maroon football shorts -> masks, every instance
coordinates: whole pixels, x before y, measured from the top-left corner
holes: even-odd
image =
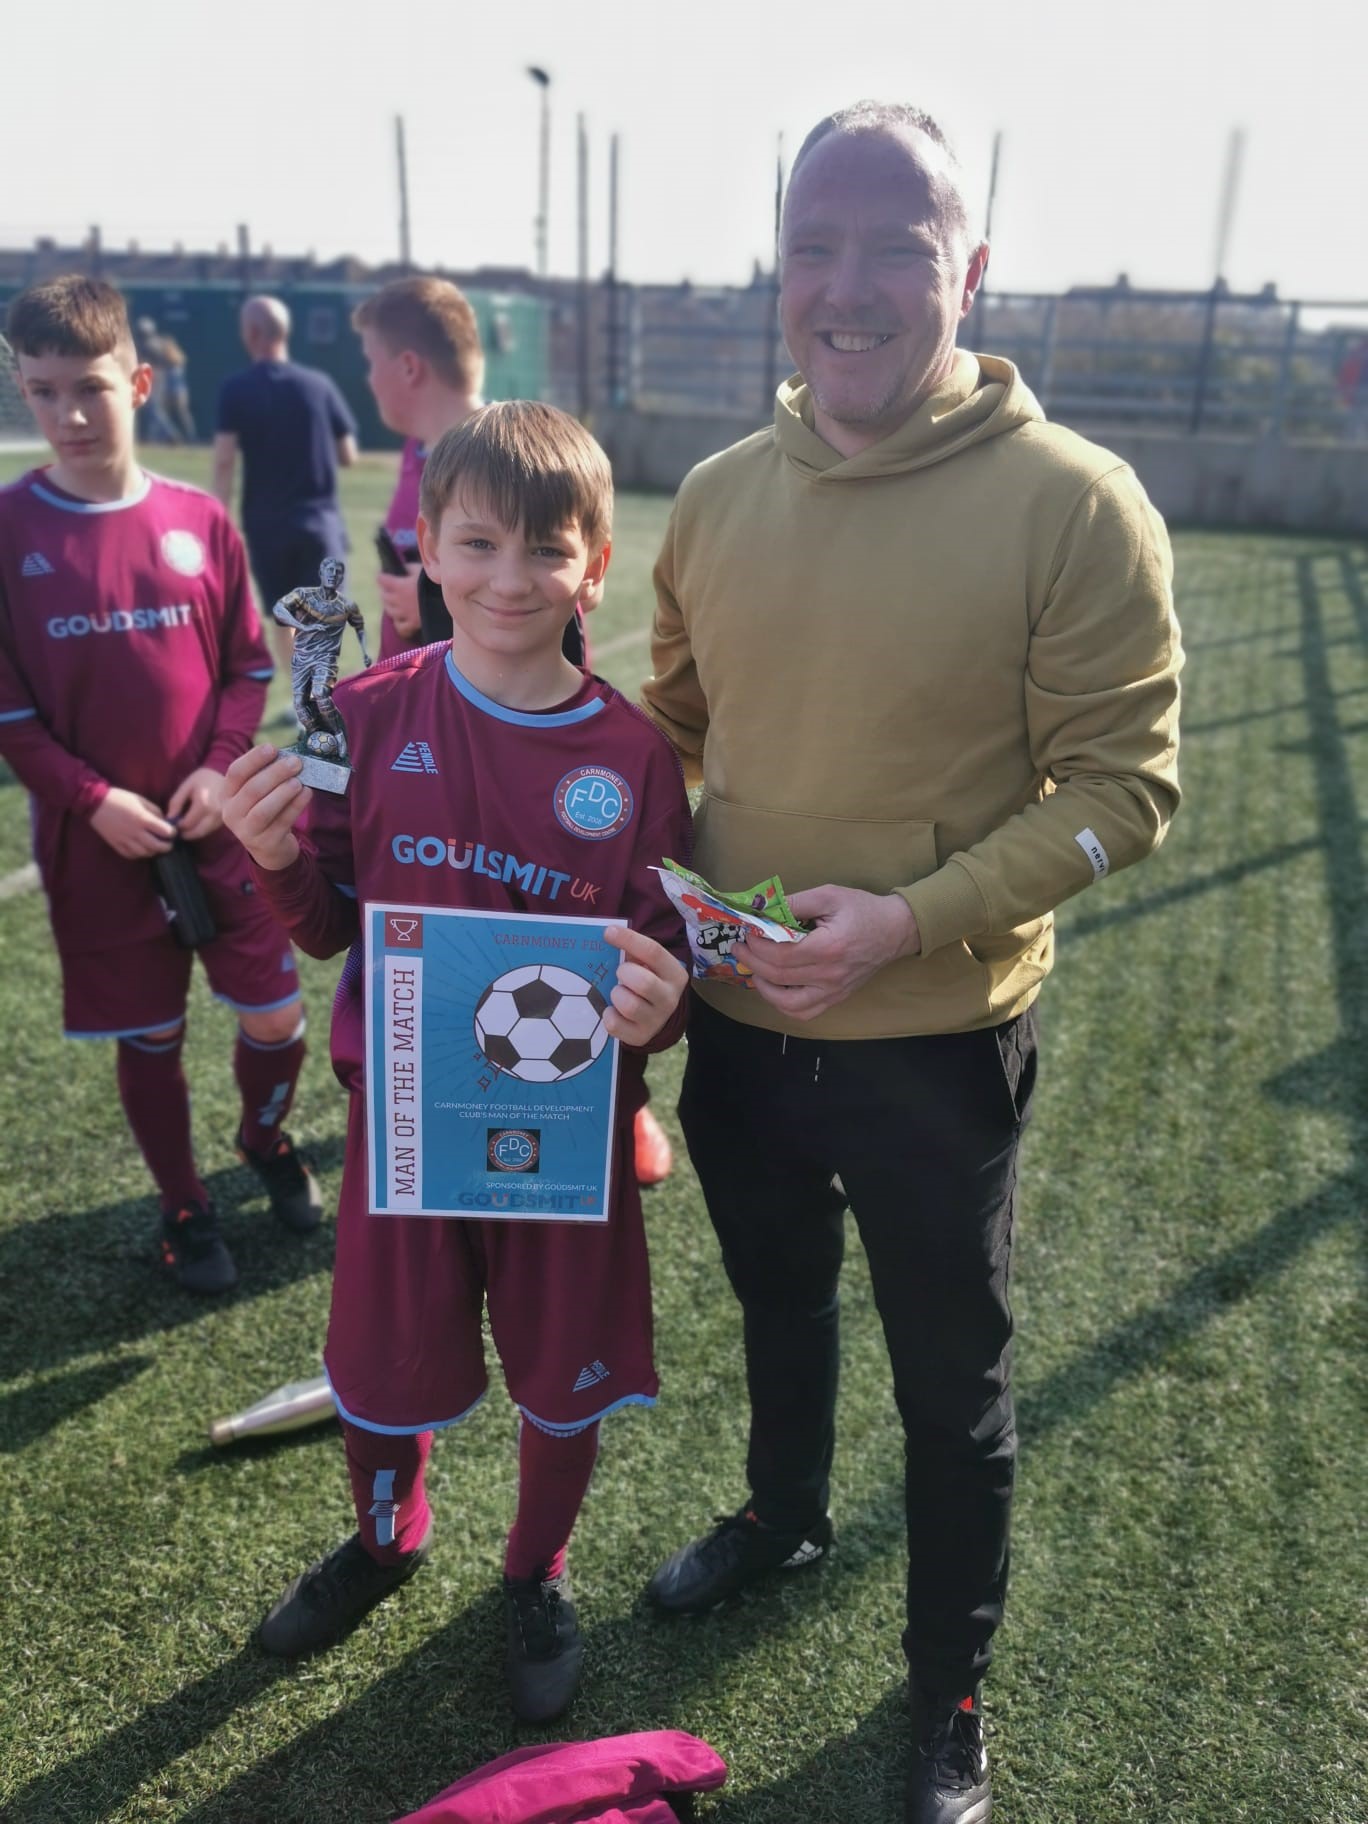
[[[653,1365],[649,1265],[637,1183],[632,1168],[630,1104],[615,1137],[612,1210],[607,1223],[531,1222],[370,1215],[363,1097],[352,1094],[337,1223],[336,1259],[325,1365],[342,1416],[365,1429],[403,1433],[446,1427],[467,1415],[487,1389],[480,1316],[485,1303],[510,1397],[533,1423],[551,1432],[575,1432],[623,1404],[653,1404],[659,1385]]]
[[[184,1017],[194,955],[201,958],[213,994],[239,1013],[266,1013],[300,999],[300,984],[293,951],[284,931],[254,892],[247,857],[238,842],[226,838],[201,852],[200,875],[217,930],[216,938],[194,952],[178,944],[169,927],[163,936],[91,953],[62,955],[64,1032],[70,1039],[133,1036],[172,1027]]]

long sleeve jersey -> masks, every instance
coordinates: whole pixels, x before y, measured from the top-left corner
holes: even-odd
[[[112,786],[137,792],[162,808],[185,778],[199,767],[222,771],[247,748],[260,721],[272,668],[251,594],[241,541],[218,502],[194,488],[145,474],[133,496],[107,504],[76,500],[37,469],[0,492],[0,753],[33,796],[35,850],[59,944],[69,952],[96,951],[146,939],[166,929],[148,865],[119,857],[91,828],[88,820]]]

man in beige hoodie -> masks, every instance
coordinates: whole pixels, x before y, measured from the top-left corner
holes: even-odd
[[[729,890],[778,872],[812,933],[798,945],[748,944],[755,989],[696,983],[681,1117],[743,1319],[752,1416],[746,1501],[735,1515],[670,1558],[650,1586],[666,1610],[703,1611],[767,1572],[818,1562],[833,1540],[827,1513],[837,1375],[837,1291],[847,1204],[865,1243],[906,1436],[909,1567],[906,1633],[915,1738],[905,1811],[910,1824],[984,1824],[992,1810],[979,1695],[1004,1601],[1015,1447],[1007,1281],[1020,1138],[1036,1070],[1036,993],[1053,960],[1053,907],[1156,848],[1176,807],[1178,641],[1167,535],[1130,469],[1109,453],[1049,423],[1009,362],[955,348],[988,260],[970,232],[954,159],[934,121],[904,106],[860,103],[818,123],[796,158],[781,228],[781,323],[800,374],[779,389],[773,426],[697,467],[682,484],[656,572],[658,606],[647,704],[702,785],[694,865]]]

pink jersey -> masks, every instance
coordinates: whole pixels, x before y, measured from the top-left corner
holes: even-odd
[[[428,450],[415,439],[405,440],[401,454],[398,480],[384,523],[401,555],[410,563],[419,563],[416,527],[420,504],[420,484]],[[402,638],[395,629],[392,621],[386,615],[381,630],[379,657],[386,659],[414,649],[424,643],[420,634],[410,641]]]
[[[130,789],[163,808],[189,773],[202,766],[222,771],[248,747],[260,720],[272,668],[250,591],[241,541],[218,502],[195,488],[148,475],[125,501],[89,504],[65,493],[39,469],[0,491],[0,752],[33,796],[35,849],[59,946],[69,955],[104,950],[164,933],[166,920],[147,864],[120,858],[87,822],[111,785]],[[206,846],[232,842],[225,834]]]
[[[356,901],[393,901],[449,907],[621,917],[688,961],[682,927],[651,867],[691,849],[691,821],[679,763],[664,737],[610,685],[586,675],[575,696],[552,713],[526,714],[495,704],[457,672],[448,647],[432,646],[395,658],[341,684],[334,697],[347,727],[354,771],[347,796],[314,795],[299,860],[289,869],[255,875],[277,915],[308,953],[326,957],[354,943],[359,930]],[[343,974],[334,1011],[333,1056],[338,1076],[354,1090],[362,1087],[363,1019],[358,959],[354,954]],[[682,1031],[682,1010],[652,1048],[664,1048]]]

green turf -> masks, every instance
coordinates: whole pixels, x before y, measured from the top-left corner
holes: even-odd
[[[1360,1823],[1368,1813],[1364,1656],[1363,1209],[1368,1197],[1368,909],[1363,750],[1368,737],[1368,569],[1361,549],[1329,541],[1186,534],[1177,540],[1180,603],[1189,646],[1182,815],[1159,857],[1076,900],[1062,915],[1059,969],[1044,995],[1045,1068],[1027,1154],[1016,1285],[1023,1458],[1011,1603],[988,1699],[1003,1824]],[[280,1236],[231,1156],[230,1017],[196,991],[189,1051],[199,1146],[243,1274],[239,1291],[207,1310],[156,1279],[147,1183],[119,1116],[108,1049],[57,1040],[57,981],[38,896],[0,900],[1,1002],[11,1061],[0,1082],[6,1187],[0,1224],[0,1518],[0,1810],[8,1821],[379,1824],[519,1741],[501,1694],[496,1574],[513,1492],[513,1416],[498,1391],[433,1457],[439,1546],[421,1577],[332,1656],[289,1672],[258,1658],[249,1631],[282,1583],[351,1524],[337,1441],[327,1430],[220,1456],[205,1446],[207,1420],[314,1368],[326,1311],[329,1239]],[[901,1507],[899,1438],[863,1259],[851,1245],[837,1487],[838,1554],[828,1566],[697,1623],[667,1624],[642,1607],[640,1585],[658,1558],[742,1493],[743,1385],[737,1326],[688,1170],[649,1198],[664,1396],[657,1412],[614,1418],[575,1545],[590,1670],[565,1735],[676,1725],[707,1736],[731,1763],[729,1788],[698,1811],[711,1824],[883,1824],[899,1815]],[[662,501],[620,502],[615,569],[594,629],[609,674],[636,680]],[[336,1188],[344,1110],[324,1057],[332,967],[305,965],[315,1041],[293,1123]],[[361,599],[373,603],[368,540],[390,482],[379,461],[346,477]],[[24,860],[24,794],[0,786],[0,874]],[[651,1067],[668,1123],[678,1056]]]

